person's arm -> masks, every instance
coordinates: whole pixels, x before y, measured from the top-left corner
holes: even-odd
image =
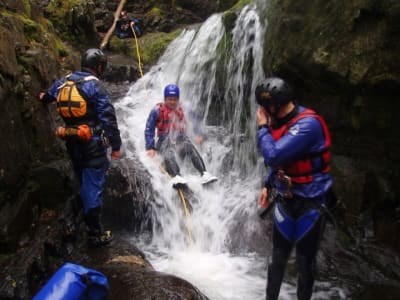
[[[93,100],[96,104],[97,117],[99,120],[109,140],[112,151],[112,158],[119,156],[118,154],[122,143],[118,127],[117,120],[114,107],[110,101],[108,94],[98,81],[93,80],[84,85],[84,90],[87,96]]]
[[[189,117],[190,121],[193,126],[193,132],[195,136],[194,139],[195,143],[199,145],[202,144],[203,140],[204,140],[202,126],[202,120],[198,114],[191,110],[189,112]]]
[[[274,140],[268,128],[263,126],[259,129],[257,134],[258,138],[258,144],[260,148],[266,164],[272,167],[277,167],[291,162],[302,157],[311,152],[318,142],[318,138],[323,134],[321,126],[318,120],[312,117],[308,117],[298,121],[289,128],[288,132],[277,141]]]
[[[42,103],[47,104],[56,101],[59,92],[59,88],[65,81],[65,77],[54,82],[50,88],[46,91],[42,91],[38,93],[37,97]]]
[[[145,133],[144,131],[145,137],[145,147],[147,151],[154,150],[151,152],[155,151],[155,134],[156,126],[159,115],[159,110],[157,107],[153,109],[152,110],[149,115],[146,122]]]

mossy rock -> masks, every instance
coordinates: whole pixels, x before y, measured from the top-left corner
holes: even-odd
[[[226,29],[229,33],[233,28],[237,17],[238,12],[245,6],[251,3],[251,1],[249,0],[240,0],[232,7],[224,13],[223,18],[223,22]]]
[[[179,29],[169,33],[150,33],[138,39],[137,40],[137,44],[139,48],[139,53],[142,64],[150,65],[155,64],[160,57],[171,42],[181,33],[182,29]],[[136,44],[136,40],[131,38],[127,39],[120,39],[115,36],[113,36],[110,40],[108,47],[112,52],[122,53],[127,55],[135,59],[138,59],[137,54]]]

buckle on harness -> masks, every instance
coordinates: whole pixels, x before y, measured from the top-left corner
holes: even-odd
[[[285,174],[284,170],[280,169],[277,174],[278,180],[282,182],[287,185],[287,190],[281,194],[285,198],[293,198],[293,193],[291,192],[292,186],[292,182],[291,178],[287,175]]]

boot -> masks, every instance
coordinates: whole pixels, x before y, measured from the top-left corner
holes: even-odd
[[[113,240],[113,236],[111,230],[104,231],[100,220],[100,216],[101,208],[96,206],[96,208],[90,209],[84,218],[87,230],[88,245],[96,247],[109,244]]]

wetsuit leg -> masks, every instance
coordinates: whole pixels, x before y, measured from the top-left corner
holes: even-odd
[[[175,151],[168,138],[166,138],[162,140],[158,140],[156,148],[162,155],[164,159],[164,165],[166,170],[171,177],[175,177],[176,175],[180,175],[180,169],[175,156]]]
[[[204,162],[201,156],[195,147],[190,140],[189,140],[186,136],[181,143],[179,151],[179,156],[183,158],[187,156],[189,156],[191,160],[194,167],[199,171],[200,175],[204,175],[203,174],[206,170]]]
[[[94,169],[90,168],[86,168],[82,170],[80,194],[83,204],[84,211],[85,215],[90,209],[98,207],[102,205],[102,195],[103,189],[105,182],[106,168],[102,168]]]
[[[296,262],[298,271],[298,275],[297,296],[299,300],[307,300],[311,299],[314,282],[315,262],[320,239],[321,238],[324,226],[324,217],[320,217],[320,219],[308,233],[297,243],[296,248]]]
[[[285,271],[287,262],[293,245],[279,232],[274,224],[273,235],[273,243],[272,260],[268,267],[268,276],[267,281],[266,300],[277,300],[278,298]]]

